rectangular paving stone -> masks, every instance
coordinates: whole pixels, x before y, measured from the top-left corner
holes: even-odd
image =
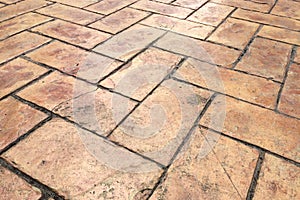
[[[64,72],[84,79],[89,81],[93,83],[97,83],[100,79],[107,75],[112,71],[122,64],[122,63],[95,53],[86,51],[76,47],[69,45],[63,43],[58,41],[55,41],[26,55],[33,60],[47,65],[58,69]]]
[[[242,73],[235,71],[217,67],[212,65],[191,59],[188,59],[179,69],[175,74],[175,78],[176,77],[203,87],[227,94],[234,97],[241,99],[264,106],[270,108],[275,108],[276,101],[278,93],[280,88],[280,84],[274,82],[263,78],[252,76]]]
[[[119,34],[114,36],[108,40],[94,48],[93,50],[95,51],[111,57],[119,59],[124,61],[130,58],[143,49],[152,42],[161,36],[165,33],[164,31],[153,28],[140,25],[135,25],[129,29]]]
[[[253,36],[256,30],[258,29],[259,25],[254,23],[244,21],[231,18],[229,18],[222,24],[218,28],[207,40],[212,41],[230,46],[241,49],[243,49],[247,44]]]
[[[281,94],[278,110],[286,114],[300,118],[300,97],[299,93],[300,75],[300,64],[292,64],[289,69],[286,81],[284,85],[283,90]]]
[[[177,0],[173,2],[172,3],[172,4],[180,6],[189,8],[193,9],[197,9],[205,3],[208,1],[206,0]]]
[[[217,200],[226,199],[246,199],[248,189],[250,185],[258,156],[258,152],[256,150],[227,138],[205,130],[197,128],[173,164],[168,171],[166,178],[160,186],[159,186],[150,199],[152,200],[161,199],[213,199]]]
[[[0,167],[0,187],[1,199],[39,199],[42,195],[40,190],[30,185],[25,181],[14,174],[8,170],[1,166]]]
[[[201,39],[205,39],[214,29],[214,27],[200,24],[184,20],[182,20],[175,18],[154,14],[141,22],[141,24],[143,24],[167,30],[170,30],[178,33],[197,38]]]
[[[234,8],[229,6],[212,3],[207,3],[202,7],[190,16],[189,15],[188,20],[210,25],[215,26],[216,26],[220,23],[232,12]]]
[[[155,160],[167,166],[173,155],[191,128],[210,97],[211,93],[207,91],[182,83],[172,80],[167,80],[160,86],[118,127],[109,138],[129,148]]]
[[[146,12],[137,10],[130,8],[125,8],[104,18],[90,25],[89,26],[97,29],[112,33],[114,34],[124,29],[141,20],[150,14]]]
[[[4,62],[27,51],[31,50],[38,47],[47,42],[51,40],[50,39],[33,33],[27,32],[23,32],[19,34],[18,34],[0,42],[0,53],[1,51],[0,58],[0,63]]]
[[[75,23],[83,25],[85,25],[95,21],[103,17],[103,15],[97,14],[80,9],[60,4],[54,4],[38,10],[37,11],[37,12],[54,17],[62,19]]]
[[[109,34],[98,31],[88,28],[67,22],[59,20],[54,20],[56,21],[49,22],[33,29],[33,31],[34,31],[57,38],[75,45],[77,45],[81,47],[89,49],[104,41],[110,37],[110,35]]]
[[[300,125],[299,120],[282,115],[270,110],[265,109],[240,101],[227,97],[226,97],[225,102],[222,96],[218,96],[213,102],[204,115],[204,117],[200,120],[200,124],[211,128],[233,137],[250,143],[269,150],[270,151],[299,162],[300,158],[299,151],[300,131]],[[225,110],[219,113],[225,112],[226,114],[223,127],[216,126],[216,124],[212,123],[210,117],[213,112],[217,110],[220,111],[220,106],[222,102],[226,104]]]
[[[171,16],[183,19],[189,15],[193,10],[186,8],[175,6],[165,4],[153,1],[146,0],[142,0],[130,6],[139,9],[145,10],[160,14],[164,15]]]
[[[0,23],[0,30],[4,30],[2,31],[0,31],[0,39],[3,39],[14,34],[26,29],[30,28],[34,26],[50,20],[52,18],[47,17],[34,13],[28,13],[14,18],[10,20]]]
[[[252,10],[264,12],[266,13],[267,12],[271,9],[275,2],[273,1],[275,0],[261,0],[257,1],[239,0],[212,0],[212,2],[214,2],[231,6],[236,7],[240,7],[240,8]]]
[[[180,56],[163,51],[158,49],[150,48],[135,58],[128,64],[122,68],[114,74],[110,76],[101,82],[100,81],[100,85],[111,89],[133,98],[137,100],[141,100],[153,89],[162,81],[167,74],[171,72],[173,68],[177,65],[181,58]]]
[[[8,97],[0,102],[0,150],[2,150],[8,145],[26,133],[36,125],[47,117],[47,115],[39,111],[34,109],[27,105],[20,102],[12,97]],[[1,184],[2,179],[0,179],[0,186]]]
[[[276,200],[283,199],[299,199],[300,175],[300,171],[298,167],[286,161],[268,154],[266,154],[258,180],[253,199],[257,200],[258,199],[272,199]]]
[[[300,30],[300,21],[293,19],[284,17],[274,16],[276,15],[267,14],[259,12],[255,12],[241,9],[237,9],[233,14],[232,17],[249,20],[255,22],[277,26],[293,30],[298,31]]]
[[[41,0],[27,0],[25,1],[21,1],[15,4],[9,5],[0,9],[0,21],[2,21],[22,14],[39,8],[47,5],[50,4],[49,2]]]
[[[272,79],[282,82],[285,74],[286,66],[290,57],[292,46],[282,43],[262,38],[255,38],[249,49],[241,60],[236,67],[236,69],[266,77]]]
[[[85,8],[85,9],[99,13],[106,15],[110,14],[131,4],[137,1],[138,0],[121,0],[123,1],[115,0],[103,0],[95,4]]]
[[[66,0],[57,0],[55,1],[63,4],[70,5],[76,7],[82,8],[97,2],[99,0],[86,0],[82,1]]]
[[[271,13],[274,14],[278,15],[285,16],[297,19],[300,19],[300,3],[296,1],[288,0],[279,0],[276,4],[274,8]]]
[[[264,37],[284,42],[293,44],[300,45],[300,33],[298,32],[285,29],[278,28],[269,26],[265,26],[259,31],[258,35]]]
[[[41,75],[47,72],[48,70],[30,62],[20,58],[18,58],[0,67],[0,98],[10,93],[24,85],[37,78]]]
[[[170,51],[189,56],[208,62],[225,66],[226,67],[232,67],[232,65],[236,60],[239,56],[241,52],[230,48],[219,45],[190,38],[176,34],[172,33],[167,33],[166,35],[157,41],[154,45],[160,48]]]
[[[42,127],[38,129],[27,138],[4,154],[3,157],[19,167],[18,168],[52,188],[67,199],[126,199],[129,197],[134,197],[138,199],[144,189],[153,188],[162,173],[162,169],[155,164],[109,142],[95,135],[80,129],[77,127],[60,119],[53,119]]]

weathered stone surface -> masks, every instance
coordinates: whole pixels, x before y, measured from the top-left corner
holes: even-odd
[[[175,1],[171,4],[178,5],[184,7],[190,8],[193,9],[197,9],[205,3],[208,1],[205,0],[177,0]]]
[[[56,0],[56,2],[57,2],[73,6],[82,8],[97,2],[99,0],[86,0],[82,1],[66,0]]]
[[[275,0],[260,0],[256,1],[240,0],[212,0],[212,2],[214,2],[231,6],[235,7],[239,7],[245,9],[252,10],[256,11],[267,12],[271,9],[275,2],[273,1]]]
[[[271,13],[274,14],[278,15],[285,16],[297,19],[300,19],[300,3],[296,1],[288,0],[279,0],[275,6]]]
[[[264,26],[260,31],[258,34],[260,36],[276,40],[292,44],[300,45],[300,33],[298,32],[293,31],[285,29],[278,28],[269,26]]]
[[[99,2],[86,8],[88,10],[89,10],[100,13],[106,15],[110,14],[116,11],[125,7],[130,4],[134,3],[137,0],[121,0],[123,1],[115,0],[103,0]]]

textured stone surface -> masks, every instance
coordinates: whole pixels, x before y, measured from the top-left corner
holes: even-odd
[[[16,163],[20,169],[47,184],[63,195],[68,199],[106,199],[110,198],[117,199],[131,199],[143,189],[152,188],[158,179],[162,170],[152,163],[109,143],[98,137],[90,133],[80,130],[73,125],[59,119],[53,119],[16,146],[4,154],[4,158],[8,159],[11,163]],[[89,148],[94,147],[89,145],[97,144],[104,148],[111,150],[119,151],[120,157],[123,154],[132,156],[130,159],[141,160],[145,166],[154,170],[151,172],[134,173],[134,166],[133,172],[122,170],[113,169],[110,162],[112,157],[108,158],[96,159]],[[102,149],[93,149],[96,151]]]
[[[300,75],[300,65],[298,64],[294,64],[290,66],[285,84],[282,92],[281,95],[278,109],[282,112],[287,114],[293,116],[300,118],[300,97],[299,93]]]
[[[252,36],[253,36],[259,25],[253,23],[235,19],[230,18],[225,21],[208,39],[208,40],[223,44],[237,48],[242,49],[243,49],[250,40]]]
[[[296,52],[296,54],[294,60],[295,62],[300,63],[300,49],[298,48]]]
[[[240,0],[212,0],[212,2],[214,2],[231,6],[238,7],[245,9],[253,10],[256,11],[267,12],[270,10],[274,3],[274,0],[260,0],[256,1]]]
[[[218,135],[212,132],[208,132],[202,129],[196,129],[185,150],[183,150],[169,170],[166,178],[162,184],[157,189],[151,199],[160,199],[164,200],[171,199],[207,199],[211,200],[222,199],[246,199],[247,193],[255,167],[258,155],[257,151],[244,145]]]
[[[190,8],[192,9],[196,9],[203,5],[203,4],[208,1],[205,0],[177,0],[175,1],[171,4],[178,5],[184,7]]]
[[[279,0],[277,4],[275,6],[271,13],[274,14],[278,15],[285,16],[297,19],[300,19],[300,3],[298,1],[286,0]]]
[[[104,41],[110,37],[110,35],[106,33],[99,32],[95,30],[91,29],[81,26],[59,20],[55,20],[55,21],[47,23],[33,29],[33,31],[39,32],[52,37],[56,37],[62,40],[70,43],[76,45],[86,48],[92,48],[98,44]]]
[[[299,199],[300,175],[300,171],[298,167],[286,161],[268,154],[266,154],[256,188],[256,191],[253,199]]]
[[[244,71],[261,76],[279,81],[283,81],[284,75],[286,70],[286,66],[290,57],[292,46],[278,42],[266,39],[260,38],[256,38],[251,45],[249,49],[236,67],[236,69]]]
[[[66,0],[56,0],[56,2],[57,2],[73,6],[82,8],[97,2],[99,0],[86,0],[82,1]]]
[[[300,135],[299,131],[300,127],[299,120],[281,115],[273,111],[265,109],[227,97],[225,100],[226,106],[225,112],[226,116],[223,127],[218,127],[211,123],[210,114],[213,110],[218,109],[220,102],[224,100],[219,97],[217,97],[207,111],[204,116],[200,121],[200,124],[211,127],[212,129],[216,128],[223,133],[239,139],[264,148],[281,155],[299,162],[300,158],[299,152],[299,145]]]
[[[31,129],[38,123],[47,117],[46,114],[40,112],[32,108],[27,105],[20,102],[11,97],[9,97],[0,102],[0,150],[4,149],[8,145],[13,142],[19,137],[21,136]]]
[[[88,10],[89,10],[103,14],[107,15],[112,13],[135,2],[137,0],[121,0],[123,1],[115,0],[104,0],[97,3],[86,8]]]
[[[300,33],[298,32],[293,31],[285,29],[278,28],[269,26],[264,26],[257,35],[268,38],[285,42],[293,44],[300,45]]]
[[[5,167],[0,166],[0,191],[1,195],[0,198],[3,199],[8,199],[12,200],[17,199],[38,199],[42,196],[40,190],[31,186],[26,182],[20,178],[16,175],[4,168]]]

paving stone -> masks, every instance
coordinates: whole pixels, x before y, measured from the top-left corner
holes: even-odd
[[[0,58],[0,63],[4,62],[14,57],[33,49],[38,47],[47,42],[51,40],[47,38],[33,33],[27,32],[23,32],[19,34],[11,37],[3,41],[0,41],[0,53],[1,51]]]
[[[299,197],[300,177],[300,171],[298,167],[286,161],[268,154],[266,154],[261,170],[253,199],[298,199]]]
[[[62,19],[79,24],[84,25],[88,24],[97,20],[103,17],[103,15],[97,14],[80,9],[72,7],[59,4],[54,4],[49,6],[38,10],[37,12],[54,17]]]
[[[2,0],[1,2],[8,4],[16,3],[17,2],[21,0]]]
[[[2,156],[12,163],[16,163],[21,170],[53,188],[67,199],[106,199],[110,198],[117,199],[127,199],[134,198],[141,190],[149,188],[153,188],[162,172],[162,170],[153,163],[112,144],[93,134],[80,130],[73,125],[66,122],[60,119],[53,119],[28,137],[16,146],[8,151]],[[119,159],[126,154],[129,158],[128,165],[120,169],[114,169],[114,161],[120,164],[117,157],[112,156],[119,156]],[[152,171],[141,171],[139,174],[134,172],[140,166],[129,166],[134,161],[144,166],[145,170],[148,168]],[[98,152],[105,157],[95,157],[93,153]],[[109,154],[104,150],[113,150],[117,153]],[[111,160],[112,157],[117,160]]]
[[[168,199],[225,199],[246,199],[247,193],[255,167],[258,156],[258,152],[255,150],[242,144],[208,131],[201,129],[196,129],[196,130],[187,144],[186,149],[182,150],[177,159],[168,171],[167,177],[155,192],[151,199],[159,199],[163,200]]]
[[[113,133],[109,138],[123,145],[155,160],[167,166],[173,155],[185,136],[186,136],[208,100],[211,94],[210,92],[172,80],[168,80],[156,89],[151,96],[146,99]]]
[[[177,0],[175,1],[171,4],[178,5],[184,7],[190,8],[193,9],[197,9],[203,5],[203,4],[207,2],[207,0]]]
[[[243,49],[247,44],[253,36],[259,25],[253,23],[235,19],[230,18],[225,21],[208,39],[208,40],[234,47],[236,48]]]
[[[0,30],[2,30],[4,31],[0,31],[0,39],[3,39],[14,34],[26,29],[30,28],[34,26],[50,20],[51,18],[43,16],[38,14],[32,13],[28,13],[23,15],[22,15],[7,21],[0,23]]]
[[[137,10],[130,8],[125,8],[104,18],[90,25],[89,26],[97,29],[112,33],[114,34],[128,27],[141,20],[150,14],[146,12]]]
[[[22,14],[39,8],[48,4],[50,3],[46,1],[34,0],[27,0],[25,1],[21,1],[15,4],[10,5],[2,8],[0,8],[0,21],[2,21]]]
[[[274,14],[278,15],[285,16],[297,19],[300,19],[300,3],[296,1],[288,0],[279,0],[276,4],[274,8],[271,13]]]
[[[300,75],[300,65],[298,64],[292,64],[289,69],[288,74],[283,90],[281,94],[278,110],[289,115],[294,116],[300,118],[300,97],[299,93]]]
[[[226,67],[232,67],[232,65],[236,60],[239,56],[241,52],[230,48],[219,45],[190,38],[176,34],[172,33],[168,33],[154,44],[155,46],[174,52],[182,54],[189,56],[212,63],[222,65]]]
[[[0,187],[1,199],[12,199],[10,200],[17,199],[39,199],[42,195],[40,190],[30,185],[16,175],[4,168],[4,167],[0,166]]]
[[[128,96],[138,100],[142,100],[151,90],[155,88],[157,84],[162,81],[167,74],[171,72],[173,68],[177,65],[180,60],[180,56],[163,51],[158,49],[150,48],[135,58],[128,64],[114,74],[110,76],[101,82],[100,81],[100,85],[114,90]]]
[[[171,16],[183,19],[193,12],[193,10],[186,8],[175,6],[165,4],[153,1],[146,0],[142,0],[130,6],[139,9],[145,10],[164,15]]]
[[[251,45],[249,49],[241,60],[236,67],[236,69],[244,71],[262,76],[282,82],[283,80],[286,68],[291,52],[292,46],[282,43],[261,38],[256,38]]]
[[[220,105],[224,99],[217,97],[207,111],[204,116],[200,121],[200,124],[211,127],[211,128],[233,137],[250,143],[256,145],[283,156],[299,162],[300,158],[299,152],[299,144],[300,136],[299,132],[300,128],[299,120],[282,115],[270,110],[264,109],[232,98],[226,97],[225,104],[226,104],[225,109],[226,117],[224,121],[224,126],[220,127],[211,122],[210,116],[213,110],[219,110]]]
[[[125,0],[121,1],[117,0],[103,0],[99,2],[86,8],[88,10],[100,13],[106,15],[110,14],[127,6],[137,1],[138,0]]]
[[[216,26],[222,22],[230,13],[235,8],[229,6],[211,3],[207,3],[202,7],[190,16],[188,19],[189,20],[206,24],[214,26]]]
[[[300,33],[298,32],[292,31],[285,29],[278,28],[269,26],[265,26],[259,31],[258,35],[264,37],[272,39],[289,43],[293,44],[300,45]]]
[[[88,48],[88,49],[92,48],[96,45],[104,41],[110,37],[110,35],[106,33],[101,32],[81,26],[77,25],[67,22],[59,20],[54,20],[56,21],[46,23],[33,29],[33,31],[39,32],[49,36],[58,38],[62,40],[81,47]]]
[[[45,46],[26,55],[33,60],[47,65],[58,69],[64,72],[84,79],[89,81],[93,83],[97,83],[100,79],[107,75],[123,63],[116,61],[98,54],[90,52],[56,41],[55,41]]]
[[[29,106],[18,101],[11,97],[8,97],[0,102],[0,134],[0,150],[2,150],[8,145],[24,134],[26,133],[41,121],[47,117],[47,115],[39,111],[34,109]],[[1,182],[2,179],[0,179],[0,185],[2,185]]]
[[[86,0],[82,1],[66,0],[54,0],[57,2],[64,4],[70,5],[76,7],[82,8],[97,2],[99,0]]]
[[[259,12],[255,12],[241,9],[237,9],[233,14],[232,17],[249,20],[255,22],[276,26],[293,30],[298,31],[300,30],[300,21],[294,19],[276,16],[275,15],[267,14]]]
[[[260,0],[256,1],[240,0],[212,0],[212,2],[220,3],[223,4],[235,7],[239,7],[245,9],[254,10],[256,11],[267,12],[271,9],[275,2],[274,0]]]
[[[18,58],[4,65],[0,68],[0,98],[12,92],[17,89],[33,80],[43,74],[47,72],[48,70],[41,67],[37,65],[20,58]]]
[[[294,59],[294,62],[300,63],[300,49],[298,48],[296,52],[296,55]]]
[[[139,52],[152,42],[161,36],[165,33],[164,31],[153,28],[140,25],[135,25],[129,29],[111,38],[102,44],[98,45],[94,50],[95,51],[111,57],[126,61],[127,60]]]

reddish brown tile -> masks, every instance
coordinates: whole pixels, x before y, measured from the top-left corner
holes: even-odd
[[[76,7],[82,8],[97,2],[99,0],[86,0],[82,1],[66,0],[57,0],[55,1],[63,4],[65,4],[70,5]]]
[[[103,0],[99,2],[86,8],[88,10],[89,10],[100,13],[106,15],[110,14],[114,12],[127,6],[128,5],[133,3],[137,1],[138,0],[121,0],[123,1],[115,0]]]
[[[296,52],[296,57],[295,55],[294,61],[300,64],[300,49],[299,46]]]
[[[4,149],[8,145],[27,132],[37,124],[41,121],[47,117],[47,115],[39,111],[34,109],[29,106],[18,101],[11,97],[9,97],[0,102],[0,150]],[[0,180],[0,186],[1,184],[1,178]]]
[[[274,14],[278,15],[285,16],[297,19],[300,19],[300,2],[295,1],[291,0],[279,0],[275,6],[271,13]]]
[[[214,2],[231,6],[235,7],[239,7],[245,9],[254,10],[256,11],[267,12],[271,9],[274,4],[275,1],[273,0],[260,0],[256,1],[242,0],[212,0],[212,2]]]
[[[62,40],[70,43],[76,45],[86,48],[92,48],[96,45],[102,42],[110,37],[110,35],[106,33],[101,32],[81,26],[59,20],[55,20],[55,21],[47,23],[33,29],[33,31],[39,32],[52,37],[56,37]]]
[[[284,42],[293,44],[300,45],[300,33],[298,32],[292,31],[285,29],[278,28],[269,26],[264,26],[260,31],[258,34],[260,36],[276,40]]]
[[[171,4],[178,5],[184,7],[185,7],[193,9],[197,9],[205,3],[208,1],[206,0],[177,0],[175,1]]]

